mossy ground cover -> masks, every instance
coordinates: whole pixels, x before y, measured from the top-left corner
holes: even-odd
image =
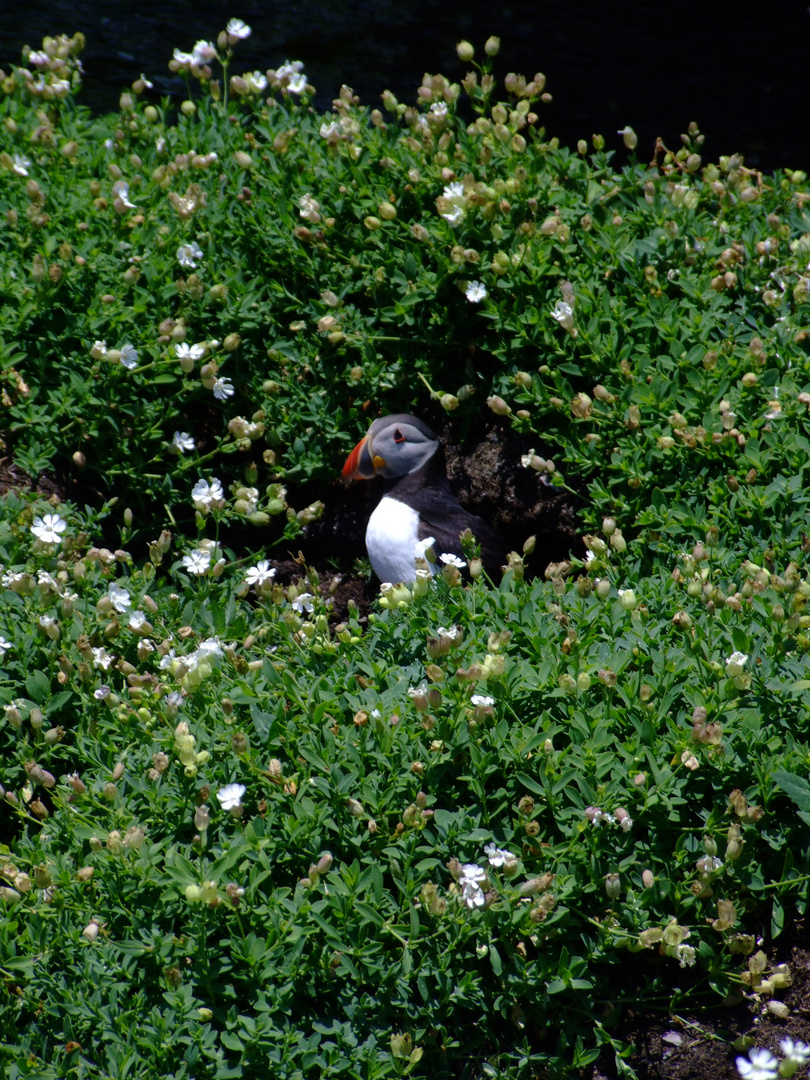
[[[771,946],[805,909],[809,876],[808,627],[808,191],[803,174],[758,175],[734,155],[708,163],[694,125],[677,148],[617,168],[602,137],[565,149],[542,129],[543,75],[493,77],[494,40],[480,65],[465,44],[461,82],[426,75],[413,104],[368,109],[343,87],[329,116],[316,115],[299,64],[263,73],[238,70],[239,25],[171,61],[189,79],[188,99],[173,110],[138,80],[116,114],[92,120],[77,97],[79,39],[49,39],[1,82],[0,379],[8,453],[31,474],[53,469],[81,498],[8,494],[0,508],[3,816],[0,1035],[9,1077],[532,1077],[581,1071],[606,1052],[627,1073],[629,1050],[617,1034],[627,1009],[705,1006],[750,995],[778,1017],[792,977]],[[512,466],[581,496],[585,557],[539,566],[530,538],[498,579],[463,581],[453,568],[383,592],[367,621],[351,604],[339,624],[314,569],[284,587],[275,580],[272,552],[322,513],[299,493],[333,475],[374,414],[416,409],[450,416],[461,434],[486,412],[525,440]]]

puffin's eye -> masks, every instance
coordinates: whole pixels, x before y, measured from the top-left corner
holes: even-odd
[[[396,429],[393,436],[394,442],[398,444],[406,441],[404,436],[400,430]]]

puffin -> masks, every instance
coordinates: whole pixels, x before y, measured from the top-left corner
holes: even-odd
[[[480,547],[485,570],[491,575],[507,560],[503,541],[487,522],[463,508],[453,494],[447,477],[443,449],[437,435],[421,420],[409,414],[393,414],[376,419],[346,460],[341,474],[348,480],[370,479],[378,475],[386,480],[386,492],[369,519],[365,536],[366,548],[374,572],[382,582],[407,583],[415,581],[415,558],[424,555],[426,547],[432,547],[437,557],[448,554],[463,558],[460,533],[469,528]],[[432,565],[434,573],[440,568]]]

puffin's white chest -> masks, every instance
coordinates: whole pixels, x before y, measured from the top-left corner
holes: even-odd
[[[412,507],[389,496],[385,496],[374,511],[369,520],[365,537],[367,552],[375,573],[381,581],[393,583],[412,582],[415,577],[415,558],[417,554],[419,515]]]

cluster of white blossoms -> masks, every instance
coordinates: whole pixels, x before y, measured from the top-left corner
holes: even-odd
[[[275,71],[275,79],[282,88],[293,94],[300,95],[305,91],[308,85],[307,76],[303,74],[303,61],[287,61]]]
[[[789,1038],[784,1038],[779,1041],[779,1047],[784,1056],[782,1063],[769,1049],[754,1047],[749,1049],[747,1059],[741,1056],[736,1059],[736,1067],[743,1080],[776,1080],[781,1077],[793,1077],[797,1071],[810,1063],[810,1047],[803,1042]]]
[[[437,205],[440,215],[452,226],[458,226],[464,218],[468,200],[464,190],[464,185],[459,181],[454,181],[445,187],[442,194],[437,200]]]
[[[460,899],[469,909],[473,910],[485,906],[487,899],[485,889],[490,885],[487,869],[475,863],[459,864],[454,861],[450,868],[460,888]],[[508,850],[501,849],[492,841],[483,849],[489,866],[510,877],[516,872],[518,865],[518,858]]]
[[[585,809],[584,814],[586,818],[593,826],[618,824],[623,831],[629,832],[633,825],[633,820],[627,810],[620,806],[615,812],[615,814],[604,811],[598,807],[590,806]]]
[[[133,370],[138,364],[139,354],[135,346],[130,343],[125,343],[118,349],[108,349],[105,340],[96,340],[90,350],[90,355],[95,359],[104,359],[113,364],[119,364],[128,370]]]
[[[173,54],[174,64],[179,70],[201,68],[209,61],[215,59],[220,59],[217,47],[213,42],[201,38],[195,44],[191,52],[185,52],[175,47]],[[234,18],[228,21],[225,31],[227,38],[227,43],[232,46],[238,41],[246,39],[251,33],[251,28],[240,19]],[[224,44],[221,37],[220,42]]]

